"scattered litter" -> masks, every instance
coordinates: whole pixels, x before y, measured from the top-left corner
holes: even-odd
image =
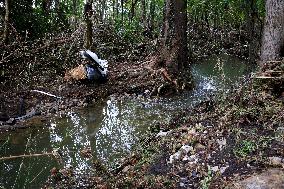
[[[219,169],[219,167],[217,166],[212,167],[210,168],[213,172],[217,172]]]
[[[227,166],[223,167],[220,168],[220,173],[222,174],[227,170],[225,169],[229,168],[228,164]]]
[[[167,135],[168,133],[169,135],[169,131],[167,132],[160,131],[156,136],[157,137],[163,137]]]
[[[194,149],[193,148],[192,146],[184,145],[179,149],[179,151],[174,154],[170,156],[170,159],[168,163],[173,163],[175,159],[176,160],[182,159],[181,158],[183,153],[185,155],[183,159],[185,158],[187,160],[191,161],[191,162],[196,160],[191,160],[193,159],[191,155],[188,159],[188,157],[186,157],[188,152]]]
[[[226,139],[224,138],[220,139],[217,139],[217,143],[219,144],[219,149],[222,150],[226,145]]]

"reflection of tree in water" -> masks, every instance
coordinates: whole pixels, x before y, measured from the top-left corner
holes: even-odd
[[[131,124],[131,120],[125,116],[130,116],[135,117],[135,113],[131,107],[132,106],[126,107],[120,107],[118,102],[114,100],[107,100],[107,106],[103,109],[103,113],[104,117],[102,121],[102,124],[100,128],[97,132],[95,136],[96,139],[97,157],[105,161],[111,161],[108,164],[116,159],[120,157],[124,154],[129,152],[131,145],[134,141],[134,133],[135,127]]]
[[[77,173],[84,172],[90,169],[91,165],[91,161],[85,158],[80,155],[80,150],[91,147],[89,137],[86,131],[86,125],[85,120],[81,119],[77,114],[73,113],[68,113],[69,119],[65,120],[67,121],[66,126],[58,126],[56,122],[52,123],[50,129],[50,140],[53,150],[59,150],[62,154],[63,166],[72,166]]]

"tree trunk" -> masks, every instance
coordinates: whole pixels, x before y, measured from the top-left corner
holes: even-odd
[[[117,19],[119,14],[119,6],[118,6],[119,4],[118,0],[114,0],[114,19]]]
[[[248,34],[249,40],[248,48],[249,50],[249,62],[254,62],[257,55],[257,51],[256,51],[258,44],[257,45],[256,35],[255,26],[257,14],[256,10],[255,10],[257,5],[255,0],[247,0],[245,1],[246,11],[246,29]]]
[[[92,6],[92,2],[93,4],[92,0],[90,0],[86,2],[84,9],[84,17],[86,25],[85,36],[84,46],[86,49],[90,49],[92,45],[93,41],[93,30],[92,32],[93,27],[91,19],[92,13],[93,15]]]
[[[261,58],[262,61],[269,61],[281,59],[284,55],[284,0],[267,0],[266,3],[266,15],[264,27],[263,37],[262,41]]]
[[[149,20],[148,25],[150,32],[151,30],[151,33],[154,28],[155,13],[156,6],[155,5],[155,1],[153,0],[151,0],[150,5]]]
[[[77,9],[78,5],[77,6],[78,2],[77,0],[72,0],[72,6],[73,20],[72,25],[73,29],[76,29],[77,23],[77,13],[78,7]]]
[[[132,22],[133,18],[135,15],[135,8],[138,1],[139,0],[132,0],[131,3],[131,8],[130,12],[129,17],[130,22]]]
[[[155,62],[155,66],[162,67],[164,68],[163,75],[166,80],[174,84],[177,90],[186,87],[184,86],[191,87],[191,76],[189,66],[188,54],[187,39],[187,0],[166,0],[165,5],[165,9],[163,29],[163,35],[160,40],[160,49],[158,58]]]
[[[106,6],[106,0],[102,0],[101,3],[100,18],[101,23],[104,23],[105,16]]]
[[[145,32],[147,30],[147,26],[146,13],[146,0],[142,0],[141,2],[142,8],[142,19],[143,25]]]
[[[42,10],[44,14],[44,16],[48,16],[49,15],[50,7],[50,2],[51,4],[50,0],[42,0]]]
[[[123,0],[121,0],[121,20],[123,26],[124,18],[124,4]]]
[[[4,44],[7,44],[8,42],[9,32],[9,28],[10,12],[10,4],[9,0],[5,0],[5,14],[4,23],[4,27],[3,40]]]

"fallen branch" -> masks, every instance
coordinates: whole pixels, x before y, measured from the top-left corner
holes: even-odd
[[[20,158],[33,157],[46,156],[55,154],[51,152],[49,153],[35,154],[25,154],[16,156],[2,157],[1,156],[0,161],[2,160],[6,160]]]
[[[35,92],[43,94],[49,96],[60,99],[62,99],[62,97],[57,96],[50,93],[44,92],[45,91],[35,90],[31,90],[31,92]]]

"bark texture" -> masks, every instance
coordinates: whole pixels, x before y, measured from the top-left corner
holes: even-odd
[[[262,41],[261,58],[262,61],[269,61],[281,59],[284,55],[284,0],[267,0],[266,3],[266,15],[264,27],[263,37]]]
[[[176,74],[183,70],[188,63],[188,59],[187,36],[187,25],[186,0],[167,0],[165,7],[165,14],[163,30],[163,35],[161,41],[162,55],[166,66],[172,74]]]
[[[162,36],[160,40],[160,47],[158,59],[155,62],[155,66],[165,68],[162,72],[163,75],[166,80],[171,81],[175,85],[177,90],[184,88],[185,83],[191,83],[191,76],[189,68],[188,50],[187,43],[187,11],[186,13],[187,5],[187,0],[167,0],[165,3],[164,18],[164,22],[163,27]]]
[[[93,15],[92,5],[93,1],[91,0],[90,0],[86,2],[84,9],[84,15],[86,26],[85,37],[84,46],[86,49],[90,49],[92,45],[93,41],[93,33],[92,31],[93,27],[91,19],[92,13]]]

